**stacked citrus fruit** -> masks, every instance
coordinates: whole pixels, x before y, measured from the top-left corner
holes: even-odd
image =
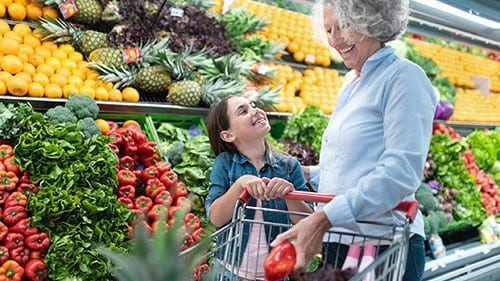
[[[270,66],[276,68],[276,75],[278,83],[283,87],[278,97],[282,102],[275,107],[281,112],[289,112],[300,111],[308,104],[317,105],[326,114],[331,114],[336,104],[338,91],[343,81],[344,77],[339,75],[337,71],[333,69],[323,68],[318,66],[305,69],[302,72],[293,68],[289,65],[283,64],[271,64]]]
[[[486,96],[480,91],[475,89],[469,89],[457,88],[455,108],[454,112],[450,119],[451,121],[468,122],[500,123],[500,94],[490,93]]]
[[[66,98],[70,95],[80,93],[86,94],[97,100],[124,101],[134,102],[139,100],[139,93],[134,88],[126,88],[121,91],[114,88],[112,83],[105,83],[98,79],[99,74],[94,70],[89,69],[83,55],[75,50],[72,45],[66,44],[59,45],[50,41],[40,41],[39,35],[24,23],[18,23],[11,27],[6,21],[0,19],[0,95],[10,94],[17,96],[23,96],[57,98]]]
[[[259,31],[257,34],[261,35],[267,39],[274,41],[278,41],[282,43],[287,43],[287,50],[292,56],[295,61],[311,65],[317,65],[325,67],[331,65],[331,48],[322,40],[318,37],[314,35],[311,18],[307,15],[266,4],[252,1],[242,0],[236,0],[233,5],[245,7],[251,13],[259,17],[264,18],[271,24],[266,26],[263,31]]]
[[[8,17],[13,20],[18,21],[28,20],[35,21],[41,17],[48,18],[46,17],[57,18],[58,16],[58,12],[56,8],[48,6],[43,5],[43,4],[33,0],[0,0],[0,18]]]
[[[443,46],[425,41],[408,38],[407,40],[414,45],[414,49],[424,56],[432,59],[442,70],[440,76],[449,78],[451,84],[457,87],[472,88],[476,85],[470,76],[479,76],[490,80],[490,91],[500,93],[500,62],[476,55],[456,50]]]

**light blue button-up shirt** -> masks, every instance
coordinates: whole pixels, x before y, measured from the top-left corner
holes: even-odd
[[[436,98],[430,81],[422,69],[408,60],[397,57],[391,47],[383,47],[370,57],[364,65],[359,78],[352,71],[347,75],[345,83],[340,90],[336,107],[323,136],[320,158],[320,165],[311,169],[311,178],[319,179],[317,192],[332,193],[337,196],[330,202],[322,207],[332,225],[366,233],[375,234],[372,228],[358,225],[355,221],[371,221],[394,224],[402,222],[403,217],[400,213],[389,211],[403,200],[415,200],[414,194],[421,183],[432,130],[433,118],[436,105]],[[422,215],[418,214],[411,231],[424,236]]]

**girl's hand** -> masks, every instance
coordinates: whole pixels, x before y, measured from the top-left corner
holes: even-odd
[[[286,180],[281,178],[274,178],[270,179],[266,178],[263,178],[263,181],[267,184],[266,186],[264,195],[266,199],[282,198],[284,196],[290,192],[294,190],[294,188],[292,184]]]
[[[242,191],[247,188],[249,194],[254,198],[257,199],[266,199],[265,195],[266,185],[265,181],[262,179],[258,177],[251,175],[245,175],[236,180],[238,181]]]

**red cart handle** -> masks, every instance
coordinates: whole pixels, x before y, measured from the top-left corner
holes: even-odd
[[[283,197],[283,199],[296,200],[310,201],[311,202],[326,203],[330,202],[335,196],[334,194],[321,193],[301,191],[291,191]],[[410,200],[406,201],[403,201],[396,206],[393,210],[404,212],[408,220],[413,224],[418,208],[418,202],[415,200]],[[243,203],[247,204],[251,197],[247,189],[245,189],[240,195],[238,199]]]

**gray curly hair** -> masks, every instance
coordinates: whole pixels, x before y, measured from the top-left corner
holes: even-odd
[[[319,0],[315,5],[313,9],[313,22],[316,30],[319,26],[323,32],[323,6],[329,4],[334,9],[338,22],[339,27],[342,32],[351,31],[360,32],[363,36],[375,38],[381,42],[387,42],[395,39],[405,31],[408,23],[409,9],[409,0]]]

